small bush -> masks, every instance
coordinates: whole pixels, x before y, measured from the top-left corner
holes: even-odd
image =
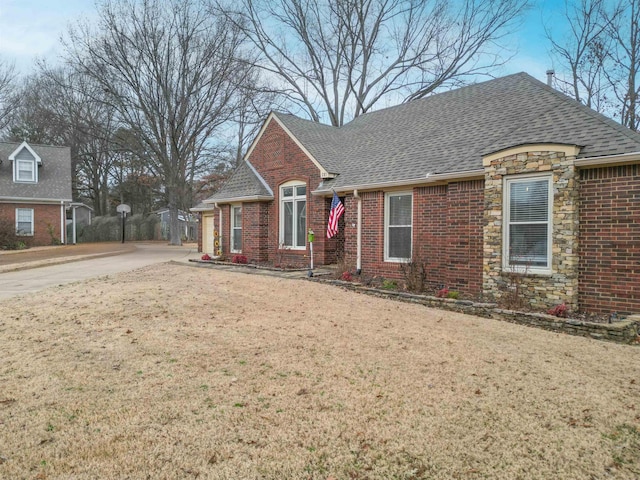
[[[436,294],[436,296],[439,298],[447,298],[449,294],[449,292],[448,288],[444,287],[443,286]]]
[[[418,257],[413,257],[410,262],[400,264],[400,269],[404,277],[405,286],[408,291],[416,293],[420,293],[424,290],[426,279],[425,263]]]
[[[384,279],[382,283],[382,289],[389,290],[396,290],[398,286],[396,281]]]
[[[31,240],[31,237],[24,237],[16,235],[15,227],[15,223],[11,221],[3,219],[0,219],[0,249],[7,250],[20,250],[29,248]]]
[[[212,260],[212,257],[210,256],[206,253],[203,256],[202,254],[201,260],[208,261],[208,260]]]
[[[232,258],[232,263],[241,264],[247,264],[248,262],[248,260],[246,256],[244,255],[234,255]]]
[[[459,297],[459,292],[457,291],[449,291],[446,297],[452,299],[458,299]]]
[[[54,227],[49,222],[47,225],[47,231],[50,237],[50,238],[51,245],[58,246],[56,245],[61,245],[61,240],[55,235],[54,231]]]
[[[566,318],[568,315],[568,309],[567,305],[563,302],[562,304],[557,305],[554,307],[548,310],[547,314],[553,315],[557,317]]]
[[[350,282],[353,281],[353,277],[351,273],[348,271],[344,271],[341,276],[341,280]]]

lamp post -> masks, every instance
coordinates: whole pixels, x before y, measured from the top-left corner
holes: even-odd
[[[308,277],[313,277],[314,262],[313,257],[313,242],[315,237],[314,233],[312,229],[308,229],[308,239],[310,247],[310,269],[308,273]]]

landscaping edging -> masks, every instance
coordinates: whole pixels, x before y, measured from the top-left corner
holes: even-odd
[[[338,280],[329,280],[312,277],[307,280],[318,282],[327,283],[360,293],[407,302],[420,304],[431,307],[506,321],[532,327],[540,328],[556,332],[625,344],[637,343],[640,332],[640,315],[632,315],[623,320],[608,324],[597,323],[574,320],[569,318],[565,319],[542,313],[523,312],[501,309],[495,303],[484,303],[465,300],[448,299],[402,292],[382,290],[355,283]]]
[[[286,268],[272,267],[264,265],[260,265],[251,263],[237,263],[219,260],[215,260],[189,259],[189,262],[202,264],[241,267],[263,270],[274,271],[278,272],[303,271],[307,271],[310,269],[308,267],[302,268]]]

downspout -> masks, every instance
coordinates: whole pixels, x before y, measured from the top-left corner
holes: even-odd
[[[362,199],[359,195],[357,189],[354,189],[353,194],[354,197],[357,201],[357,247],[356,270],[356,274],[361,275],[361,269],[362,243],[361,239],[362,235]]]
[[[221,207],[216,203],[218,202],[214,203],[214,207],[218,209],[219,211],[219,215],[218,234],[219,232],[218,239],[219,244],[218,249],[221,255],[222,253],[222,247],[223,243],[222,241],[223,235],[222,222],[223,216]],[[218,254],[218,253],[215,248],[215,238],[214,240],[214,256]]]
[[[72,243],[75,245],[77,243],[76,222],[76,206],[72,206]]]
[[[61,200],[61,215],[60,222],[61,232],[60,241],[62,244],[66,244],[65,237],[65,219],[66,221],[65,208],[64,202],[65,201]]]

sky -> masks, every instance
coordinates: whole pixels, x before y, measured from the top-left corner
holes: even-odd
[[[44,58],[53,63],[60,52],[59,39],[69,26],[81,18],[96,18],[96,11],[94,0],[0,0],[0,58],[14,62],[20,73],[27,74],[31,72],[37,58]],[[533,5],[520,28],[511,34],[508,43],[519,51],[501,70],[495,72],[497,76],[524,71],[543,81],[546,81],[546,70],[553,67],[547,51],[548,47],[544,34],[544,23],[555,29],[566,29],[566,22],[561,21],[564,1],[560,0],[531,0]]]

